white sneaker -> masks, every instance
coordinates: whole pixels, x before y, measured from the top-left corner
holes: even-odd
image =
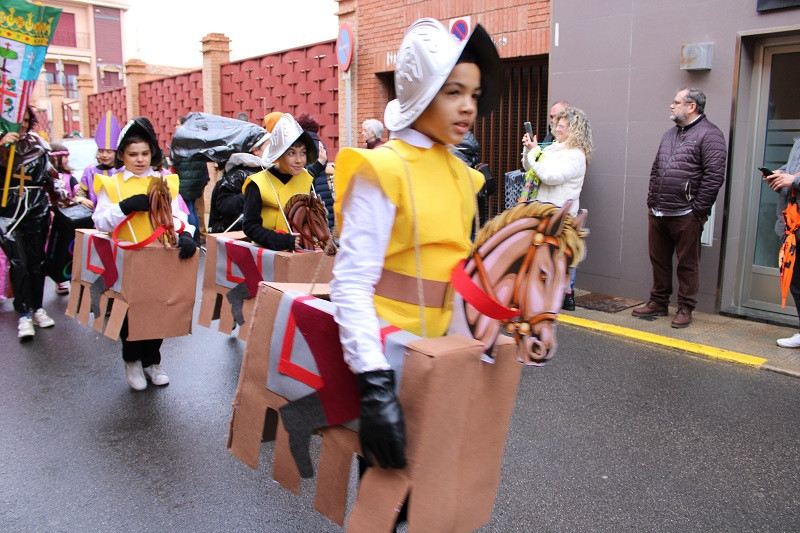
[[[155,364],[144,368],[143,370],[146,376],[153,384],[159,386],[166,385],[170,382],[168,375],[166,375],[160,366],[160,364]]]
[[[800,332],[791,337],[779,339],[777,341],[777,345],[781,347],[788,348],[800,348]]]
[[[18,323],[18,336],[19,340],[26,340],[34,337],[35,333],[32,319],[30,317],[20,316]]]
[[[41,328],[45,328],[54,326],[55,322],[46,312],[43,308],[40,308],[32,314],[33,323],[37,326]]]
[[[66,282],[60,282],[56,283],[56,287],[55,292],[58,294],[62,295],[69,294],[70,288],[70,283],[65,281]]]
[[[125,362],[125,369],[127,381],[132,389],[139,391],[146,389],[147,385],[147,382],[142,368],[141,361],[135,361],[133,362]]]

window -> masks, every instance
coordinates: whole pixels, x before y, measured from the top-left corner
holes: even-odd
[[[52,39],[52,44],[56,46],[77,47],[77,38],[75,28],[75,15],[72,13],[62,12]]]

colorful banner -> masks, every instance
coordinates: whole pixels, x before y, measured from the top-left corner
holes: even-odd
[[[20,127],[29,98],[43,65],[47,49],[54,33],[62,10],[57,8],[38,5],[21,0],[0,0],[0,127],[4,132],[19,131]]]

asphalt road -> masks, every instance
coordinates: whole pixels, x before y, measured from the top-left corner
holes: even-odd
[[[492,520],[480,531],[799,531],[800,523],[800,380],[786,376],[701,358],[563,325],[559,328],[560,349],[550,366],[524,370],[503,465],[502,479]],[[231,457],[224,444],[244,343],[210,329],[196,327],[193,336],[165,341],[163,365],[173,382],[166,387],[132,393],[125,380],[119,345],[62,315],[67,299],[53,295],[53,284],[48,282],[45,306],[58,323],[54,329],[39,330],[33,342],[21,344],[16,340],[16,317],[9,302],[0,302],[0,529],[4,531],[241,531],[298,532],[339,531],[338,527],[312,510],[313,481],[303,481],[303,496],[296,497],[269,479],[270,443],[262,446],[262,466],[255,472]]]

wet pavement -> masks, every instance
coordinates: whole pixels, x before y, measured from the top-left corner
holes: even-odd
[[[693,355],[680,350],[570,324],[567,315],[559,330],[559,349],[554,361],[541,369],[529,368],[523,372],[503,463],[502,476],[492,520],[480,531],[800,531],[800,381],[790,376]],[[119,344],[62,315],[67,298],[56,296],[48,280],[45,306],[58,323],[23,345],[16,340],[16,316],[9,301],[0,302],[0,362],[0,529],[6,531],[241,531],[298,532],[339,531],[339,527],[312,510],[313,480],[304,480],[299,498],[270,480],[271,443],[263,444],[260,470],[253,471],[232,457],[224,446],[244,345],[240,340],[196,325],[192,336],[165,340],[163,366],[173,381],[167,386],[133,393],[125,381]],[[709,340],[711,330],[725,331],[726,319],[697,318],[691,328],[663,332]],[[639,323],[654,331],[669,327],[669,318]],[[596,317],[579,310],[568,315],[595,322]],[[738,322],[727,331],[743,331]]]

